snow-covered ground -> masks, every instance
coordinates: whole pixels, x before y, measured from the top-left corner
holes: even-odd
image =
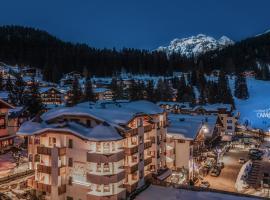
[[[237,196],[229,195],[220,193],[208,192],[202,192],[179,189],[176,189],[171,187],[167,187],[157,186],[152,185],[136,197],[136,200],[164,200],[162,199],[171,200],[222,200],[254,200],[258,198],[252,198]]]
[[[267,92],[270,92],[270,81],[265,81],[257,80],[253,78],[247,78],[247,83],[250,97],[246,100],[240,100],[236,98],[235,97],[235,102],[236,108],[240,113],[240,121],[241,123],[245,123],[245,121],[248,121],[250,126],[251,127],[256,129],[257,128],[263,129],[264,131],[268,131],[270,127],[270,94]],[[234,90],[234,83],[233,79],[230,79],[230,84],[232,89],[232,93]]]

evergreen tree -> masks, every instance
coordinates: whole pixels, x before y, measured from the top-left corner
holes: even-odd
[[[67,104],[69,106],[73,106],[77,104],[81,101],[82,94],[80,84],[79,86],[79,82],[77,78],[75,78],[72,83],[71,94],[71,96]]]
[[[228,80],[225,74],[221,71],[219,75],[218,84],[218,97],[219,103],[230,104],[234,107],[234,103],[233,96],[232,97],[231,91],[229,87]]]
[[[85,83],[84,94],[83,101],[95,101],[95,96],[93,91],[92,82],[90,76],[87,76],[86,79]]]
[[[8,78],[6,82],[5,88],[9,93],[13,91],[13,84],[11,79],[9,75]]]
[[[113,94],[113,99],[115,100],[119,100],[124,98],[124,87],[123,82],[120,78],[120,80],[115,79],[117,78],[112,78],[112,79],[111,83],[110,88]]]
[[[147,100],[154,102],[155,101],[154,94],[154,89],[155,91],[154,86],[153,80],[148,80],[147,84],[146,85],[146,96]]]
[[[39,113],[43,110],[44,106],[42,103],[39,91],[39,85],[35,80],[34,75],[32,78],[31,84],[29,88],[29,92],[27,98],[26,107],[27,107],[29,112],[31,116],[32,117]]]
[[[25,104],[25,88],[26,84],[21,76],[21,75],[17,74],[19,75],[16,75],[16,79],[15,83],[13,87],[13,91],[12,92],[14,97],[15,102],[12,103],[16,105],[21,105]],[[34,77],[32,77],[32,81],[30,82],[35,83],[35,81]]]
[[[249,96],[247,85],[246,79],[244,75],[242,74],[237,74],[237,76],[235,78],[235,85],[234,96],[238,98],[239,99],[247,99]]]
[[[4,90],[3,77],[1,73],[0,75],[0,89],[1,91]]]

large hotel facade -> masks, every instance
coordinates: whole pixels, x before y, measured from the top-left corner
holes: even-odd
[[[35,174],[33,178],[28,180],[28,185],[35,189],[37,195],[43,196],[47,199],[71,200],[126,199],[127,195],[131,193],[151,179],[152,174],[158,174],[161,170],[166,168],[166,134],[167,116],[163,109],[152,103],[145,101],[137,101],[133,102],[103,103],[99,104],[83,103],[72,107],[68,107],[51,110],[38,117],[31,121],[24,123],[17,134],[28,137],[29,168],[35,170]]]

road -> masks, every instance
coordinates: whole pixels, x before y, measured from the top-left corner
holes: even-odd
[[[203,179],[210,183],[210,188],[227,191],[232,192],[237,192],[234,186],[239,172],[241,168],[242,164],[239,164],[238,160],[242,157],[247,159],[248,157],[248,151],[246,150],[239,150],[232,149],[228,152],[226,152],[222,160],[223,163],[224,161],[224,167],[221,172],[221,174],[217,177],[213,177],[209,175]]]

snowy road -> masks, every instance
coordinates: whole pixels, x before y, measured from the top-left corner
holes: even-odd
[[[210,188],[227,191],[232,192],[237,192],[235,188],[235,183],[239,172],[241,168],[242,164],[239,164],[238,160],[242,157],[244,158],[248,158],[248,151],[246,150],[238,150],[232,149],[224,155],[222,162],[224,162],[224,167],[221,172],[221,174],[217,177],[213,177],[209,175],[204,179],[210,183]]]

